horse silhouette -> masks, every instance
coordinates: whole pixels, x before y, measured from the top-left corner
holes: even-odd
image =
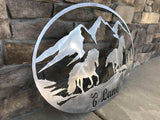
[[[122,35],[119,39],[119,43],[118,48],[113,49],[113,50],[107,57],[105,66],[106,68],[108,64],[111,63],[112,63],[114,74],[119,67],[120,69],[120,65],[121,67],[123,63],[123,49],[125,49],[125,45],[124,36]]]
[[[93,85],[93,81],[92,77],[93,75],[97,77],[97,83],[96,83],[98,86],[99,82],[99,77],[95,70],[96,70],[96,65],[98,68],[99,64],[98,60],[99,56],[99,52],[96,48],[90,50],[89,49],[88,54],[84,62],[80,62],[75,65],[69,74],[68,86],[67,90],[68,94],[72,94],[75,90],[77,85],[81,90],[83,94],[84,93],[83,86],[83,79],[85,78],[89,78],[89,79],[91,83],[88,87],[89,88]]]

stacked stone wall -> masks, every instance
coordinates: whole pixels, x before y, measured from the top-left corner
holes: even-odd
[[[35,87],[32,75],[31,64],[31,60],[34,47],[37,38],[43,28],[48,21],[58,12],[64,8],[73,4],[83,2],[91,2],[100,3],[110,7],[116,11],[126,22],[131,32],[134,41],[135,53],[135,65],[139,65],[149,60],[150,58],[155,57],[160,55],[160,0],[0,0],[0,119],[4,120],[12,118],[29,112],[42,107],[47,104],[45,100],[41,97],[39,93]],[[100,11],[87,8],[88,9],[79,9],[74,12],[70,12],[69,14],[62,17],[49,29],[47,33],[44,37],[45,41],[41,44],[42,46],[40,51],[43,51],[47,48],[52,45],[52,42],[57,40],[71,31],[74,27],[80,23],[84,23],[93,20],[96,16],[101,16],[107,21],[111,21],[115,19],[111,13],[104,13]],[[89,48],[91,44],[86,44]]]

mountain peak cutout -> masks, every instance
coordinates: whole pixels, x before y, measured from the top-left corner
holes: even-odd
[[[59,53],[46,65],[38,72],[41,72],[49,67],[53,65],[64,58],[64,57],[74,55],[72,54],[78,53],[78,55],[68,64],[70,64],[83,57],[85,53],[84,48],[83,50],[83,46],[84,36],[83,38],[81,29],[82,28],[89,34],[90,34],[95,43],[97,44],[96,38],[96,34],[98,29],[99,28],[101,23],[108,26],[113,32],[114,33],[113,36],[118,39],[119,39],[118,30],[118,26],[120,26],[123,30],[129,34],[127,31],[120,22],[121,21],[116,21],[116,22],[112,28],[107,21],[106,23],[105,20],[100,16],[99,16],[90,28],[89,31],[84,25],[80,24],[76,27],[67,35],[63,37],[53,46],[44,51],[40,56],[36,58],[36,63],[40,62],[49,57],[50,56],[54,55],[57,51]]]

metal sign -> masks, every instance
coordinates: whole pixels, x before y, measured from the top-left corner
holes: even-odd
[[[49,103],[56,108],[63,111],[71,113],[82,113],[89,112],[95,110],[101,106],[106,102],[112,98],[119,92],[120,84],[122,83],[130,68],[132,68],[133,62],[133,43],[129,29],[124,21],[115,11],[108,7],[101,4],[93,3],[80,3],[71,6],[61,11],[52,18],[46,25],[43,29],[39,36],[37,41],[35,47],[32,60],[32,64],[33,76],[37,87],[41,94],[46,100]],[[68,35],[64,36],[60,39],[52,46],[50,47],[37,57],[37,53],[42,39],[48,29],[55,21],[66,13],[81,7],[91,7],[100,8],[106,10],[110,12],[118,18],[113,25],[105,21],[101,16],[97,17],[97,18],[88,30],[85,25],[81,24],[77,25]],[[118,41],[118,45],[111,50],[110,51],[104,48],[103,52],[97,47],[92,48],[88,50],[84,50],[85,35],[84,37],[82,33],[82,29],[89,35],[90,35],[94,45],[98,47],[99,42],[97,41],[96,36],[97,31],[101,24],[104,24],[113,34],[112,36]],[[50,71],[52,71],[52,78],[50,79],[46,77],[42,78],[38,76],[43,73],[47,74]],[[44,66],[40,68],[36,67],[43,61],[49,58],[50,56],[51,60],[43,65]],[[125,35],[129,36],[131,45],[127,48],[126,43]],[[59,71],[63,71],[64,74],[60,74],[58,78],[53,75],[57,75]],[[124,34],[119,34],[119,30],[123,31]]]

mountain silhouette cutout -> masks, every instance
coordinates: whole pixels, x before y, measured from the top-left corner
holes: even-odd
[[[36,63],[40,62],[53,55],[58,52],[58,54],[48,63],[39,71],[39,73],[53,65],[63,59],[64,57],[74,55],[76,52],[77,54],[77,55],[68,65],[80,59],[84,56],[85,52],[83,46],[84,38],[82,34],[82,28],[89,34],[95,43],[97,45],[96,36],[97,31],[101,24],[102,23],[110,28],[111,31],[113,31],[113,36],[118,39],[119,39],[118,30],[119,25],[125,32],[129,34],[127,31],[120,22],[120,21],[117,20],[115,24],[114,24],[112,28],[109,23],[104,20],[100,15],[93,24],[88,30],[84,25],[80,24],[76,27],[67,35],[63,37],[53,46],[44,51],[40,56],[36,58]]]

